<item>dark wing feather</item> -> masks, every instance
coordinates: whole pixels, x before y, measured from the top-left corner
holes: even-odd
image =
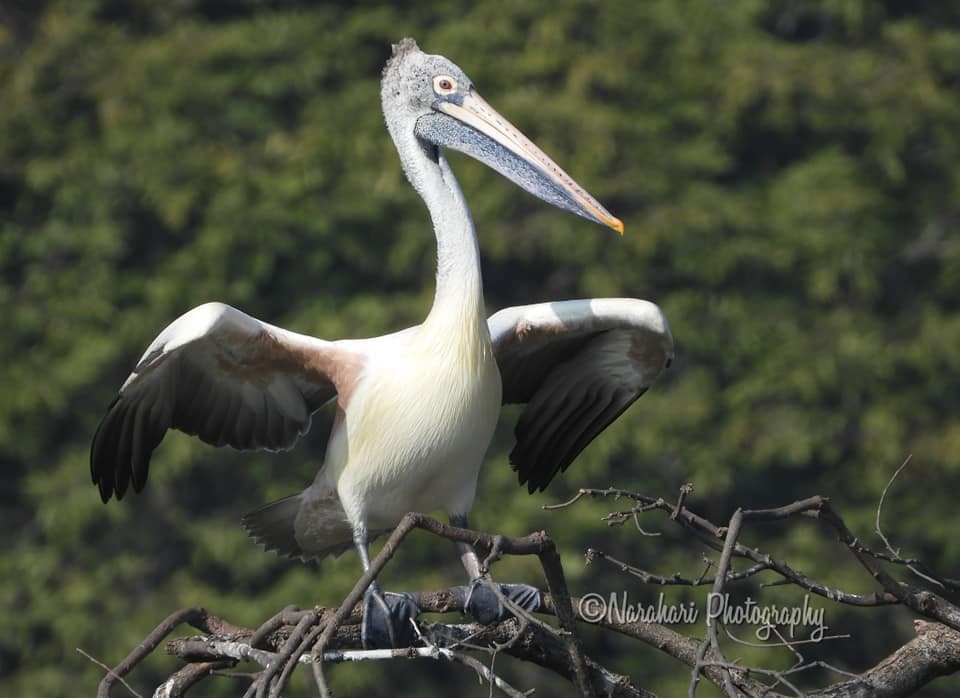
[[[558,472],[566,469],[585,447],[645,392],[672,358],[673,346],[669,328],[659,308],[649,302],[633,299],[596,299],[531,305],[505,309],[492,316],[488,322],[503,383],[503,403],[526,404],[515,429],[516,444],[509,457],[522,485],[526,483],[530,492],[544,489]]]

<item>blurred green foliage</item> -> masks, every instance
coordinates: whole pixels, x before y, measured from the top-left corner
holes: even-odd
[[[321,428],[289,454],[241,454],[170,434],[156,454],[147,491],[104,507],[88,479],[87,446],[103,410],[147,343],[179,313],[208,300],[222,300],[270,322],[328,338],[379,335],[420,321],[431,302],[434,244],[423,206],[405,182],[380,114],[378,80],[391,43],[406,34],[461,65],[490,100],[627,223],[624,239],[541,204],[473,161],[451,156],[479,228],[489,308],[571,297],[617,295],[646,297],[662,305],[672,325],[679,354],[669,375],[590,447],[548,493],[528,498],[505,463],[515,411],[506,413],[485,469],[473,524],[514,536],[545,527],[560,541],[574,593],[627,589],[638,601],[658,594],[580,556],[588,544],[649,570],[695,576],[702,565],[699,545],[671,531],[656,539],[598,523],[610,504],[588,504],[560,513],[540,510],[583,486],[616,485],[670,498],[684,481],[696,483],[690,506],[722,521],[738,506],[771,507],[819,492],[831,496],[852,527],[870,542],[877,501],[888,478],[909,453],[914,459],[884,503],[886,532],[905,550],[953,577],[960,567],[955,504],[960,468],[960,10],[955,3],[864,0],[791,0],[430,3],[410,7],[256,0],[11,0],[0,5],[0,304],[6,320],[0,350],[0,523],[8,533],[0,561],[0,694],[23,696],[90,694],[101,673],[75,647],[113,665],[172,609],[196,604],[254,626],[286,604],[337,604],[359,572],[353,555],[312,570],[260,553],[236,525],[242,512],[304,487],[323,457]],[[913,633],[904,612],[854,610],[815,598],[833,631],[851,636],[809,650],[854,672],[871,665]],[[468,672],[431,662],[333,671],[334,685],[347,695],[416,695],[487,695]],[[823,581],[859,592],[871,585],[826,531],[800,525],[748,531],[745,537]],[[589,652],[665,696],[685,690],[687,670],[651,649],[588,631]],[[458,583],[462,573],[446,544],[415,535],[386,574],[389,589],[424,589]],[[568,689],[535,669],[499,660],[513,682],[549,694]],[[131,679],[145,694],[177,664],[158,654]],[[530,560],[498,564],[498,578],[541,582]],[[738,649],[738,655],[767,666],[790,666],[789,652]],[[742,585],[755,598],[796,605],[802,592]],[[204,694],[233,695],[236,684],[208,681]],[[927,695],[951,695],[959,683],[946,678]],[[673,597],[702,601],[705,592],[680,590]],[[813,685],[838,679],[823,672],[809,677]],[[311,695],[305,676],[290,693]]]

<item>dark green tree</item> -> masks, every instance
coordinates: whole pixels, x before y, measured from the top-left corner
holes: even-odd
[[[128,501],[102,506],[88,477],[88,443],[105,407],[151,338],[183,310],[216,299],[285,327],[327,338],[377,335],[419,322],[432,299],[433,241],[423,206],[404,180],[380,116],[378,80],[391,43],[406,35],[462,64],[484,95],[626,222],[624,239],[539,203],[467,158],[452,158],[479,228],[489,309],[560,298],[624,295],[660,303],[678,344],[670,374],[602,436],[547,493],[528,498],[505,463],[515,414],[507,414],[484,469],[474,525],[513,536],[547,527],[559,543],[573,592],[624,590],[655,599],[650,590],[581,557],[589,545],[648,570],[697,576],[701,550],[594,525],[610,507],[599,503],[559,514],[541,510],[587,486],[615,486],[671,498],[685,481],[696,486],[688,505],[721,522],[738,506],[763,509],[815,494],[829,495],[856,535],[870,536],[882,488],[909,454],[914,458],[884,500],[884,529],[896,544],[948,576],[960,567],[953,489],[960,483],[960,203],[960,12],[951,3],[854,0],[731,2],[434,3],[412,8],[327,3],[194,0],[11,0],[0,6],[0,304],[6,319],[0,350],[0,520],[8,536],[0,562],[0,599],[9,625],[0,636],[0,692],[8,696],[89,694],[103,671],[76,653],[76,647],[112,664],[172,609],[200,604],[253,627],[284,605],[338,604],[357,577],[358,565],[350,556],[313,571],[259,552],[236,525],[242,512],[304,487],[322,459],[324,435],[316,432],[290,454],[240,454],[171,434],[155,455],[149,489]],[[835,665],[859,672],[913,636],[909,613],[866,613],[828,604],[829,626],[852,637],[821,648]],[[865,591],[862,573],[810,527],[750,531],[751,540],[825,583]],[[390,589],[430,589],[459,583],[461,574],[445,543],[414,535],[383,580]],[[637,684],[670,696],[687,689],[688,672],[654,652],[591,636]],[[414,694],[446,695],[466,671],[388,666]],[[344,669],[333,676],[344,692],[381,693],[369,675]],[[159,656],[142,667],[137,686],[153,686],[177,665]],[[534,563],[505,561],[498,576],[537,582]],[[554,686],[523,665],[509,669],[516,685]],[[954,694],[957,680],[945,679],[929,695]],[[779,603],[796,603],[802,593],[780,589]],[[226,695],[236,686],[208,684]]]

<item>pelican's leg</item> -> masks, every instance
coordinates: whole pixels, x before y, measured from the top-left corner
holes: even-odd
[[[464,609],[480,623],[486,625],[509,617],[513,615],[502,603],[491,587],[494,583],[488,572],[482,572],[480,560],[473,546],[467,543],[456,542],[461,561],[471,581],[469,586],[456,588],[464,594]],[[535,587],[524,584],[496,584],[502,595],[527,612],[536,612],[542,604],[542,593]],[[450,515],[451,524],[460,528],[469,528],[467,515]]]
[[[471,582],[481,577],[481,565],[476,551],[473,546],[467,543],[457,541],[456,544],[461,560]],[[452,525],[459,528],[469,528],[467,517],[466,515],[450,515],[449,518]]]
[[[362,606],[363,616],[361,627],[362,644],[365,649],[377,649],[406,647],[412,645],[416,638],[412,622],[419,614],[419,606],[416,600],[416,594],[381,592],[378,581],[374,580],[365,592]],[[370,569],[367,528],[359,526],[354,529],[354,542],[360,557],[364,573]]]

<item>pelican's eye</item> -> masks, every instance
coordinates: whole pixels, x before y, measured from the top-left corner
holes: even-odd
[[[435,93],[439,96],[448,95],[454,93],[457,88],[457,82],[454,78],[443,75],[434,77],[433,84]]]

